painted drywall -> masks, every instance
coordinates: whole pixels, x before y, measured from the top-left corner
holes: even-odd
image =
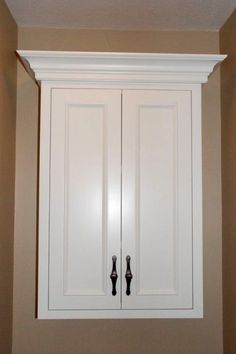
[[[37,209],[37,148],[39,112],[38,107],[39,89],[19,62],[18,68],[17,132],[16,179],[15,247],[14,270],[14,305],[13,328],[13,354],[119,354],[222,354],[222,301],[221,226],[221,188],[220,91],[220,80],[219,71],[212,75],[208,84],[203,87],[203,118],[204,212],[204,319],[181,320],[35,320],[36,295],[37,229],[36,221]],[[21,28],[18,37],[20,49],[117,51],[215,53],[219,52],[218,33],[159,32],[85,31]]]
[[[236,354],[236,310],[235,306],[236,290],[236,223],[236,131],[236,41],[236,9],[222,28],[220,32],[220,48],[221,52],[227,53],[228,57],[221,69],[221,77],[222,87],[221,91],[222,103],[222,177],[223,235],[223,278],[224,290],[223,294],[224,322],[224,354]]]
[[[16,110],[16,60],[15,51],[17,47],[17,27],[8,9],[3,1],[0,1],[0,353],[11,354],[12,316],[12,293],[13,271],[13,248],[14,226],[14,193],[15,171],[15,132]]]

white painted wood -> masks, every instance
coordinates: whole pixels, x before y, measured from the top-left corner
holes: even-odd
[[[124,274],[122,285],[123,308],[169,309],[174,308],[192,308],[192,201],[191,194],[192,190],[191,151],[191,91],[134,91],[123,91],[122,158],[122,189],[123,193],[122,202],[122,262],[124,270],[126,254],[131,256],[133,277],[130,296],[126,295]]]
[[[40,138],[39,161],[39,195],[38,218],[38,299],[37,314],[38,318],[47,318],[51,315],[48,309],[48,288],[49,280],[48,276],[49,262],[49,232],[50,216],[49,212],[50,198],[50,137],[51,130],[50,126],[51,120],[50,121],[51,101],[51,89],[49,85],[45,83],[42,83],[41,88],[41,104],[40,111],[41,115],[40,120]]]
[[[192,186],[193,184],[192,193],[193,217],[193,277],[194,281],[193,286],[193,305],[195,312],[198,316],[203,317],[203,217],[202,188],[202,128],[201,109],[202,105],[201,94],[201,87],[197,85],[192,88],[192,159]]]
[[[149,309],[134,309],[126,310],[128,309],[110,310],[105,310],[107,309],[99,310],[61,310],[47,311],[38,319],[149,319],[179,319],[202,318],[202,312],[195,309],[165,309],[161,310]]]
[[[38,286],[38,318],[201,318],[203,314],[202,229],[202,172],[201,149],[201,86],[217,63],[223,60],[225,56],[211,55],[48,52],[18,51],[28,69],[41,83],[40,163],[39,180],[39,263]],[[125,257],[129,253],[132,258],[131,265],[134,276],[131,297],[125,296]],[[111,256],[117,254],[118,284],[118,295],[111,297]],[[124,96],[123,113],[121,109],[121,99],[122,91]],[[121,146],[123,155],[123,163],[121,172]],[[84,265],[87,256],[92,260]],[[123,189],[121,194],[121,177],[123,181]],[[84,236],[90,234],[91,242]],[[121,135],[121,118],[123,122]]]
[[[49,294],[49,308],[53,310],[58,309],[79,309],[120,308],[120,290],[116,296],[112,296],[110,275],[112,268],[112,256],[116,254],[118,271],[120,266],[120,168],[121,158],[121,91],[91,90],[67,90],[53,89],[52,94],[51,135],[51,152],[50,209]],[[117,282],[117,290],[120,286],[120,281]]]
[[[63,80],[91,82],[95,83],[100,82],[126,82],[135,81],[141,83],[149,82],[188,83],[201,83],[206,82],[209,75],[213,70],[216,64],[225,59],[226,55],[190,54],[142,53],[116,53],[82,52],[26,51],[18,50],[17,52],[22,58],[27,69],[38,81],[49,80]]]
[[[144,310],[107,310],[104,312],[98,310],[94,311],[90,310],[86,311],[71,310],[57,310],[49,311],[47,305],[47,274],[46,265],[47,253],[45,245],[47,244],[45,232],[41,232],[39,241],[42,243],[40,259],[41,259],[39,278],[43,278],[39,285],[39,300],[38,317],[41,318],[150,318],[169,318],[173,317],[177,318],[202,317],[202,289],[201,256],[202,251],[201,246],[201,204],[195,203],[193,219],[196,219],[197,231],[193,242],[199,247],[194,248],[194,259],[196,264],[194,280],[194,310]],[[41,149],[43,153],[41,155],[41,160],[47,160],[47,148],[42,146],[50,144],[46,139],[50,128],[46,128],[50,122],[50,100],[46,97],[49,97],[50,89],[46,83],[42,86],[41,135]],[[193,151],[201,160],[201,131],[199,128],[199,114],[201,113],[200,104],[200,87],[197,85],[187,87],[193,94],[192,100],[194,109],[193,120],[194,131],[193,138]],[[40,202],[41,210],[40,215],[47,217],[47,202],[42,204],[42,200],[45,199],[46,189],[43,187],[40,191],[40,195],[44,195]],[[201,177],[198,181],[195,177],[193,189],[198,197],[197,202],[201,195]],[[201,164],[198,167],[196,163],[196,171],[193,171],[196,176],[200,176]],[[160,84],[160,90],[163,90],[163,86]],[[172,86],[175,91],[178,86]],[[46,168],[43,163],[41,162],[42,167]],[[196,134],[196,128],[198,128],[198,134]],[[44,124],[44,120],[49,122]]]
[[[202,317],[203,312],[202,307],[203,302],[202,283],[202,214],[201,191],[201,114],[201,89],[199,85],[191,86],[186,87],[192,92],[192,140],[193,162],[193,195],[195,196],[193,202],[194,206],[193,211],[193,241],[194,245],[193,250],[193,279],[194,283],[193,292],[193,297],[194,305],[192,310],[187,309],[157,310],[104,310],[85,310],[81,311],[75,310],[48,310],[48,287],[47,256],[48,232],[47,228],[48,208],[48,202],[49,198],[47,184],[48,186],[48,174],[42,173],[49,171],[48,162],[49,158],[50,128],[50,84],[45,83],[42,87],[41,98],[41,126],[40,149],[40,186],[39,191],[40,195],[39,212],[39,255],[38,314],[38,318],[136,318],[183,318]],[[173,85],[169,89],[176,90],[179,86]],[[164,86],[160,84],[159,89],[163,91]],[[179,87],[183,89],[185,86]]]

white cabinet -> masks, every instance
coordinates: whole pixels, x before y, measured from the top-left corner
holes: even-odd
[[[58,89],[54,88],[51,92],[50,201],[49,288],[49,306],[50,310],[69,309],[126,309],[139,308],[143,309],[192,308],[192,225],[192,203],[191,192],[192,188],[191,165],[191,106],[190,93],[185,91],[144,90]],[[118,276],[116,295],[112,296],[112,283],[110,278],[113,255],[117,258],[116,265]],[[127,265],[126,256],[130,256],[130,264],[133,277],[130,285],[131,294],[127,296],[127,286],[125,276]]]
[[[39,193],[39,261],[38,318],[120,318],[203,317],[202,272],[201,133],[201,83],[206,81],[214,66],[224,56],[183,55],[38,52],[19,52],[30,64],[37,80],[41,82],[40,174]]]

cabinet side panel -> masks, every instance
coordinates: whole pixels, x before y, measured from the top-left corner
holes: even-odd
[[[38,264],[39,262],[38,271],[38,309],[37,314],[39,318],[48,317],[47,310],[48,312],[48,286],[49,248],[49,199],[50,191],[49,187],[50,183],[50,134],[51,130],[50,123],[51,101],[51,91],[50,86],[42,82],[41,91],[41,104],[40,127],[40,149],[39,166],[40,164],[39,173],[39,199],[38,236],[39,239],[38,244]]]

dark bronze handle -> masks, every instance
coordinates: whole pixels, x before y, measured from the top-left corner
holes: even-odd
[[[131,281],[133,277],[130,266],[131,257],[129,256],[126,257],[127,267],[125,276],[127,284],[126,294],[128,297],[131,293],[130,289]]]
[[[112,294],[114,297],[117,293],[116,288],[116,284],[118,277],[117,273],[116,266],[117,257],[115,256],[113,256],[112,259],[113,264],[112,267],[112,271],[110,276],[112,283]]]

